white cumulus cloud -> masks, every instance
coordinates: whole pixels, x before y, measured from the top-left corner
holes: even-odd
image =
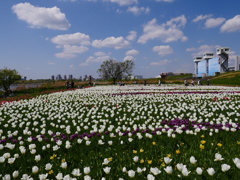
[[[69,34],[59,35],[52,38],[51,41],[52,42],[56,44],[62,45],[73,44],[90,45],[90,37],[88,35],[81,33],[77,32],[79,33]]]
[[[133,13],[134,15],[138,15],[142,13],[145,13],[146,14],[150,12],[150,8],[148,7],[144,8],[146,7],[140,7],[134,6],[132,7],[128,7],[127,12]]]
[[[99,52],[95,52],[94,55],[97,56],[105,56],[107,54],[105,52],[97,51]]]
[[[175,0],[156,0],[156,2],[173,2]]]
[[[90,56],[86,61],[86,63],[100,62],[102,62],[109,59],[110,58],[107,54],[106,56],[102,56],[98,57]]]
[[[163,56],[168,55],[173,53],[173,49],[168,45],[166,46],[157,46],[153,47],[153,51],[158,52],[158,56],[159,55]]]
[[[220,47],[219,45],[201,45],[200,47],[196,48],[187,48],[186,51],[189,52],[193,52],[192,55],[193,57],[198,56],[203,56],[204,53],[209,52],[216,52],[216,49]]]
[[[206,14],[208,15],[198,15],[197,17],[192,20],[192,22],[196,22],[210,18],[212,15],[210,14]]]
[[[64,58],[68,59],[76,57],[77,55],[85,52],[89,50],[86,46],[91,44],[90,42],[90,38],[89,36],[78,32],[79,33],[69,34],[59,35],[52,38],[51,41],[52,43],[57,44],[57,48],[63,48],[63,52],[59,53],[56,53],[55,56],[59,58]]]
[[[30,25],[31,28],[45,28],[59,30],[66,30],[71,26],[67,19],[66,18],[65,14],[60,11],[60,9],[55,6],[51,8],[42,7],[38,7],[34,6],[29,3],[18,3],[20,4],[13,5],[12,8],[13,12],[17,15],[18,19],[22,20],[26,22]]]
[[[138,0],[102,0],[105,1],[119,4],[121,6],[132,5],[130,4],[138,3]]]
[[[231,19],[228,20],[221,26],[220,31],[223,32],[233,32],[240,31],[240,15],[237,15]]]
[[[89,66],[89,64],[87,63],[83,63],[79,64],[79,66]]]
[[[135,40],[135,39],[137,36],[137,32],[135,31],[130,31],[128,36],[125,38],[130,41]]]
[[[171,63],[171,60],[167,60],[167,59],[161,61],[155,62],[150,63],[150,65],[156,65],[161,66],[159,65],[163,66],[168,64]]]
[[[80,54],[85,52],[88,51],[88,48],[84,46],[68,45],[64,45],[62,46],[58,46],[59,48],[63,47],[63,52],[59,53],[56,53],[55,56],[59,58],[63,58],[68,59],[73,58],[77,56],[77,54]]]
[[[127,51],[125,54],[128,56],[138,55],[139,53],[140,52],[134,49],[131,50]]]
[[[224,18],[210,18],[206,20],[205,25],[206,28],[213,28],[219,26],[224,22],[227,20]]]
[[[128,48],[130,44],[129,42],[122,37],[109,37],[103,40],[95,40],[92,42],[92,46],[98,48],[108,47],[110,48],[119,49]]]
[[[134,61],[136,59],[132,56],[127,56],[122,60],[125,61],[130,60]]]
[[[164,42],[170,42],[180,40],[185,41],[188,39],[187,38],[180,29],[181,28],[185,26],[187,21],[184,15],[177,17],[170,20],[163,24],[157,24],[157,20],[155,18],[153,19],[143,26],[143,34],[138,40],[139,43],[145,44],[148,40],[159,39]]]

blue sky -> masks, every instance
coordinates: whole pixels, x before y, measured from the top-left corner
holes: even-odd
[[[22,76],[26,76],[29,79],[46,79],[58,74],[64,75],[68,75],[72,74],[75,78],[86,75],[91,75],[96,78],[98,77],[97,71],[103,61],[109,59],[114,59],[118,61],[131,60],[135,62],[133,73],[136,75],[141,75],[145,78],[155,77],[163,72],[187,72],[194,73],[194,67],[193,56],[202,56],[204,52],[216,52],[216,47],[230,47],[230,65],[233,65],[235,56],[240,54],[240,19],[239,0],[224,1],[219,0],[100,0],[3,0],[0,3],[0,68],[6,67],[12,69],[17,69]]]

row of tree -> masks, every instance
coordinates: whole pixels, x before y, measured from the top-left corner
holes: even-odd
[[[134,63],[132,60],[128,60],[123,62],[119,62],[111,59],[103,62],[97,72],[98,72],[100,77],[104,80],[113,80],[114,85],[115,84],[117,80],[121,80],[126,77],[129,77],[131,74],[133,69]],[[8,95],[10,92],[10,86],[15,82],[21,79],[21,77],[17,70],[13,69],[3,68],[5,69],[0,69],[0,89],[2,89],[5,91],[5,95]]]

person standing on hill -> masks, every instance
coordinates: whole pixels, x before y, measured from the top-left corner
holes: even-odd
[[[208,78],[207,80],[207,84],[209,87],[210,83],[210,80]]]

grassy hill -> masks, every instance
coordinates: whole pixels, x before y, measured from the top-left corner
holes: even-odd
[[[212,77],[210,81],[211,81],[211,84],[218,85],[224,85],[235,86],[239,86],[240,84],[240,71],[232,71],[234,72],[229,72],[222,74],[219,75],[215,77]]]
[[[210,85],[216,85],[235,86],[240,86],[240,71],[231,71],[233,72],[228,72],[217,76],[213,76],[202,78],[201,81],[204,84],[202,85],[206,85],[207,78],[208,79],[210,79]],[[181,75],[177,76],[168,76],[164,79],[162,79],[160,80],[164,83],[171,84],[183,84],[183,83],[185,79],[190,83],[193,78],[192,75]],[[147,83],[152,84],[157,84],[159,79],[155,78],[151,79],[146,79]],[[195,83],[197,83],[197,78],[195,78]],[[141,81],[143,81],[142,79]],[[140,83],[140,80],[139,81]]]
[[[207,85],[206,84],[207,79],[210,79],[210,85],[218,85],[235,86],[240,86],[240,71],[231,71],[233,72],[229,72],[222,74],[221,74],[217,76],[213,76],[202,78],[201,80],[203,84],[203,85]],[[174,83],[176,84],[183,83],[184,80],[187,79],[189,83],[192,79],[192,76],[186,75],[185,75],[183,76],[174,76],[166,77],[165,82],[168,83]]]

